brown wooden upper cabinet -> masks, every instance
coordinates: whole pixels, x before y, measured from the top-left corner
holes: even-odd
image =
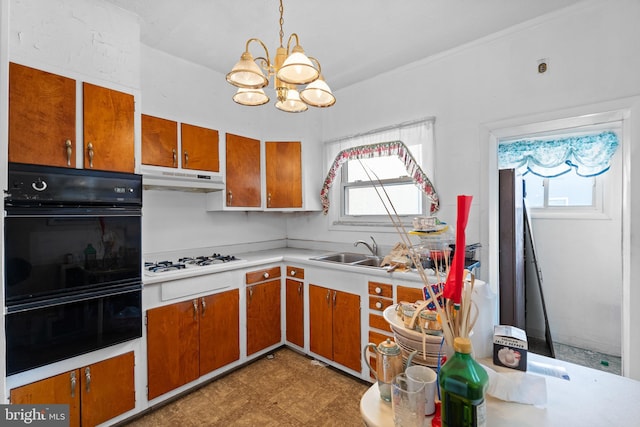
[[[89,169],[106,170],[133,173],[135,168],[134,127],[134,99],[133,95],[94,85],[84,82],[83,86],[84,152],[84,168]]]
[[[9,67],[9,137],[8,158],[10,162],[39,164],[74,168],[76,164],[75,156],[76,124],[76,80],[10,62]]]
[[[267,197],[266,208],[302,208],[302,178],[301,155],[301,142],[271,142],[267,141],[265,144],[266,168],[266,185]]]
[[[178,168],[178,163],[177,122],[148,115],[142,114],[141,117],[142,163],[148,165]]]
[[[76,150],[79,146],[76,140],[76,80],[14,63],[9,64],[9,161],[14,162],[76,168]],[[83,83],[84,168],[128,172],[134,172],[134,96],[87,83]]]
[[[219,159],[219,132],[215,130],[184,123],[180,123],[181,141],[181,150],[178,149],[178,123],[175,121],[143,114],[142,119],[142,164],[156,166],[215,172],[220,172]]]
[[[219,131],[183,123],[181,123],[182,168],[187,169],[220,172],[219,161],[219,135]]]
[[[230,207],[261,207],[260,149],[260,141],[258,140],[226,133],[226,197],[225,206]]]

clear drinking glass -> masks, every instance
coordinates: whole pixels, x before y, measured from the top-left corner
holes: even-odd
[[[408,379],[404,372],[395,376],[392,382],[392,407],[394,423],[396,427],[422,427],[425,419],[425,389],[424,384],[416,385],[416,383]]]

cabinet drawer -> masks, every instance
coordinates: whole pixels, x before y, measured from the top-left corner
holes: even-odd
[[[384,318],[383,316],[377,314],[369,313],[369,324],[370,328],[374,328],[382,330],[386,332],[391,332],[391,328],[389,324]]]
[[[404,301],[413,303],[414,301],[424,300],[422,288],[414,288],[401,286],[397,286],[397,302]]]
[[[392,298],[392,285],[376,282],[368,282],[368,287],[369,295],[375,295],[388,298]]]
[[[286,274],[288,277],[297,279],[302,280],[304,279],[304,269],[302,268],[291,266],[287,266],[286,269]]]
[[[391,299],[383,298],[373,296],[369,296],[369,308],[373,310],[377,310],[382,311],[393,304],[393,302]]]
[[[381,343],[389,339],[392,341],[395,341],[393,335],[391,334],[384,334],[379,332],[373,331],[369,331],[368,338],[368,342],[371,343],[375,344],[377,346]]]
[[[253,284],[261,282],[270,279],[277,278],[281,276],[281,271],[279,266],[250,272],[246,272],[246,284]]]

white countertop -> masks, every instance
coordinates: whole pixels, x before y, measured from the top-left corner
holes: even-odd
[[[547,403],[543,407],[502,401],[487,395],[487,427],[526,427],[557,426],[562,427],[585,426],[603,427],[640,426],[640,382],[635,380],[535,354],[528,353],[529,360],[566,367],[570,377],[570,381],[545,375],[547,392]],[[382,427],[393,426],[391,404],[380,400],[376,383],[362,397],[360,406],[362,417],[368,427]],[[425,426],[431,426],[431,417],[425,417]]]
[[[296,263],[298,265],[306,265],[352,272],[360,272],[368,275],[384,277],[391,279],[402,279],[414,281],[421,281],[419,275],[414,272],[403,272],[399,271],[388,273],[385,269],[361,266],[354,266],[343,264],[309,259],[321,255],[338,252],[338,250],[334,251],[294,248],[277,248],[234,254],[241,261],[236,261],[208,266],[190,268],[168,272],[157,273],[153,275],[143,274],[143,284],[148,285],[192,277],[254,267],[273,263],[286,262]],[[169,253],[146,255],[144,261],[156,262],[177,257]]]

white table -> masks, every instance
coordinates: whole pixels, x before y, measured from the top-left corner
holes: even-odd
[[[487,426],[494,427],[533,427],[550,426],[571,427],[575,426],[598,427],[640,426],[640,382],[623,377],[530,353],[529,360],[554,365],[565,366],[570,377],[569,381],[545,375],[547,391],[547,404],[543,407],[502,401],[487,395]],[[360,404],[361,416],[368,427],[389,427],[393,425],[391,404],[380,400],[377,384],[373,385],[363,396]],[[426,417],[424,426],[431,426],[431,417]],[[492,364],[485,360],[480,361],[493,368]]]

